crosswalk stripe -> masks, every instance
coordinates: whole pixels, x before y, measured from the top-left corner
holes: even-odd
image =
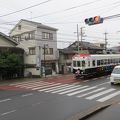
[[[41,83],[43,84],[33,85],[29,87],[26,87],[30,89],[31,88],[35,88],[43,86],[46,86],[56,84],[62,84],[60,83]]]
[[[37,82],[45,82],[41,80],[42,81],[27,81],[21,82],[10,84],[10,86],[17,85],[21,85],[31,83],[31,84]]]
[[[44,91],[46,92],[50,92],[57,91],[62,89],[72,87],[70,86],[74,86],[76,85],[72,85],[66,84],[66,85],[62,87],[56,88],[50,90]]]
[[[102,102],[103,102],[112,98],[120,94],[120,91],[118,91],[116,92],[102,98],[97,100],[97,101]]]
[[[54,86],[52,87],[39,90],[37,91],[44,91],[51,90],[56,88],[60,88],[66,86],[66,84],[61,84],[63,85]]]
[[[105,87],[101,88],[100,88],[87,93],[77,96],[78,98],[83,97],[96,92],[100,91],[105,89]]]
[[[58,93],[59,94],[64,94],[78,90],[89,87],[87,86],[82,86],[84,87],[80,87],[78,88],[72,89]]]
[[[21,86],[18,86],[18,87],[20,87],[20,88],[27,88],[29,89],[34,87],[38,87],[38,86],[50,85],[54,83],[39,83],[39,84],[34,84],[29,86],[29,85],[27,86],[27,85],[21,85]],[[16,87],[17,87],[17,86]]]
[[[76,86],[71,86],[67,88],[58,90],[51,93],[56,93],[60,92],[71,89],[75,88],[78,89],[79,86],[80,87],[82,85],[78,85]],[[76,88],[76,87],[77,87],[77,88]]]
[[[93,95],[89,97],[87,97],[85,98],[91,100],[102,95],[106,94],[115,90],[116,89],[111,88],[111,89],[106,90],[99,93]]]
[[[39,82],[29,83],[18,85],[16,85],[16,87],[27,86],[29,86],[41,84],[51,84],[49,82],[45,82],[41,81]],[[52,81],[52,83],[53,83],[53,82]]]
[[[60,85],[62,83],[55,83],[57,84],[46,85],[38,87],[32,88],[32,90],[36,90],[44,88],[51,87],[56,85]]]
[[[87,91],[93,89],[97,88],[95,87],[91,87],[89,88],[88,88],[78,91],[67,94],[69,96],[75,95],[79,93]]]

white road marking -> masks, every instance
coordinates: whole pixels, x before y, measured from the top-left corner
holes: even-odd
[[[116,89],[111,88],[111,89],[106,90],[102,92],[95,94],[91,96],[85,98],[91,100],[102,95],[106,94],[115,90]]]
[[[23,82],[19,82],[11,84],[10,83],[11,87],[13,85],[18,85],[27,84],[30,83],[28,84],[32,83],[30,84],[37,82],[45,82],[43,81],[25,81]]]
[[[97,100],[97,101],[102,102],[103,102],[112,98],[120,94],[120,91],[118,91],[116,92],[102,98]]]
[[[95,87],[91,87],[89,88],[88,88],[78,91],[67,94],[69,96],[75,95],[79,93],[87,91],[93,89],[97,88]]]
[[[82,81],[85,82],[91,81],[89,80],[84,80],[86,81]]]
[[[65,84],[65,86],[53,89],[45,91],[45,92],[49,92],[56,91],[66,88],[68,88],[72,86],[76,86],[74,85]]]
[[[65,84],[61,84],[63,85],[59,85],[48,88],[42,89],[37,91],[42,91],[51,90],[57,88],[63,87],[67,85]]]
[[[96,92],[106,89],[104,87],[102,88],[100,88],[87,93],[77,96],[78,98],[83,97]]]
[[[9,101],[13,99],[7,98],[9,99],[0,100],[0,103],[3,102]]]
[[[51,93],[56,93],[60,92],[71,89],[75,88],[77,89],[79,87],[82,85],[78,85],[76,86],[70,86],[64,89],[61,89],[53,92]],[[77,87],[77,88],[76,88],[76,87]]]
[[[46,85],[40,87],[36,87],[31,90],[36,90],[44,88],[51,87],[56,85],[60,85],[62,83],[58,83],[54,84]]]
[[[2,116],[15,112],[17,110],[11,110],[13,111],[9,111],[1,114],[1,116]]]
[[[58,94],[64,94],[78,90],[89,87],[87,86],[81,86],[80,84],[79,88],[72,89],[65,91],[64,91]]]
[[[21,97],[25,97],[33,95],[33,93],[29,93],[27,94],[21,95]]]
[[[27,87],[25,88],[31,89],[29,88],[34,88],[44,86],[51,85],[55,83],[39,83],[41,84],[33,85]]]
[[[111,83],[109,82],[106,82],[96,85],[96,87],[106,84]]]
[[[29,84],[30,83],[20,85],[16,85],[16,87],[28,87],[29,88],[36,85],[37,86],[41,85],[45,85],[46,83],[46,85],[50,84],[54,84],[52,82],[48,83],[50,82],[37,82],[39,83],[35,83]]]

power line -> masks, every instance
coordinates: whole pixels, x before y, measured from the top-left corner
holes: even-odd
[[[96,2],[98,2],[98,0],[95,0],[94,1],[82,4],[78,6],[74,6],[63,10],[53,12],[44,14],[39,16],[33,17],[31,18],[33,19],[41,17],[50,15],[59,13],[67,11],[78,8],[84,6],[92,4]],[[51,1],[52,0],[48,0],[43,2],[29,7],[16,11],[3,15],[0,16],[0,17],[4,17],[9,15],[17,13],[31,8],[34,7],[38,6],[47,2]],[[6,22],[6,23],[19,22],[17,21],[12,21],[10,22]],[[99,0],[100,1],[102,0]],[[29,19],[29,18],[28,17],[28,19]]]
[[[113,15],[106,17],[104,17],[104,20],[112,19],[115,18],[120,17],[120,14],[115,14],[117,15]]]
[[[24,11],[31,8],[36,7],[42,4],[44,4],[51,1],[52,0],[49,0],[42,2],[28,7],[12,12],[11,12],[7,14],[1,15],[0,17],[4,17],[7,16],[20,12]]]
[[[79,5],[79,6],[74,6],[60,11],[52,12],[51,13],[47,13],[39,16],[36,16],[36,17],[32,17],[32,19],[38,18],[38,17],[48,16],[48,15],[57,14],[57,13],[64,12],[69,10],[72,10],[72,9],[78,8],[78,7],[85,6],[90,4],[92,4],[99,1],[96,0],[91,2],[88,2],[88,3],[84,3],[85,4]],[[36,5],[34,5],[20,10],[0,16],[1,18],[2,16],[4,17],[4,16],[10,15],[20,11],[21,12],[22,10],[26,10],[28,8],[29,9],[30,7],[38,6],[39,4],[42,4],[42,3],[40,3]],[[66,24],[66,23],[69,24],[69,23],[84,23],[84,22],[65,22],[63,23],[63,22],[47,23],[47,24]],[[10,25],[9,23],[18,22],[18,21],[5,22],[0,24],[5,24],[5,23],[7,24]],[[45,3],[45,2],[49,2],[51,0],[45,1],[45,2],[42,2]],[[115,4],[119,2],[116,2],[112,4]],[[28,18],[29,19],[29,18]],[[12,24],[11,25],[12,25]]]
[[[103,1],[101,0],[97,1],[99,0],[93,0],[95,1],[85,3],[80,5],[71,7],[63,10],[53,12],[44,14],[39,16],[33,17],[33,19],[46,16],[55,14],[68,11],[81,7],[86,6],[92,4],[96,2]]]

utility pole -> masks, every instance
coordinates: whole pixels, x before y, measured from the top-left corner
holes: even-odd
[[[80,31],[81,39],[81,53],[83,49],[83,43],[82,43],[84,35],[83,28],[84,28],[86,27],[82,27],[80,28],[81,32]]]
[[[78,48],[78,55],[80,52],[79,45],[80,47],[79,42],[79,34],[81,36],[80,41],[81,39],[81,52],[82,54],[82,50],[83,44],[82,43],[84,35],[83,28],[84,28],[86,27],[82,27],[81,26],[80,31],[79,33],[79,28],[77,23],[77,36]]]
[[[45,53],[46,49],[45,44],[44,45],[44,74],[46,78],[46,64],[45,57],[46,51]]]
[[[107,42],[108,38],[107,40],[107,34],[109,33],[106,32],[104,33],[105,37],[105,53],[107,53]]]
[[[78,48],[78,55],[79,53],[79,28],[77,23],[77,36]]]
[[[48,48],[48,44],[44,44],[44,74],[46,78],[46,53],[48,52],[46,52]]]

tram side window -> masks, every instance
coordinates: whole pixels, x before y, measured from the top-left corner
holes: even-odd
[[[101,65],[103,65],[103,60],[101,60]]]
[[[73,61],[73,66],[76,67],[76,61]]]
[[[93,66],[95,66],[95,60],[93,60],[92,63]]]
[[[110,64],[110,59],[108,59],[108,64]]]
[[[100,66],[100,60],[97,60],[97,66]]]
[[[90,61],[88,61],[88,65],[90,68]]]
[[[80,61],[77,61],[77,67],[80,67]]]
[[[85,67],[85,61],[83,59],[82,63],[82,67]]]

